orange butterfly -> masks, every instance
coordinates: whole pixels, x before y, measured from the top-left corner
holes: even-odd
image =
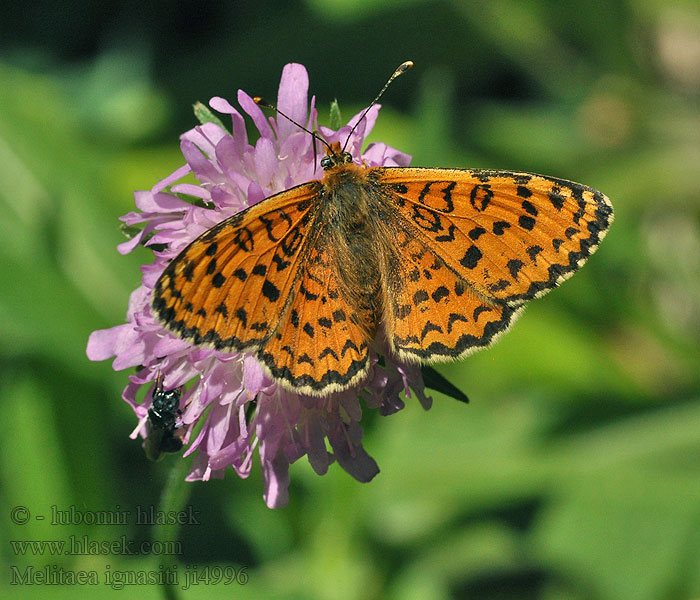
[[[167,266],[153,290],[152,307],[159,321],[175,335],[194,344],[221,350],[252,352],[280,384],[299,393],[326,395],[360,383],[370,369],[369,348],[378,336],[385,337],[391,350],[405,361],[428,363],[461,358],[492,343],[514,320],[528,300],[542,295],[573,274],[597,248],[613,220],[613,209],[606,195],[584,185],[541,175],[493,170],[404,167],[365,167],[353,163],[352,156],[335,143],[328,146],[322,162],[324,177],[278,193],[216,225],[190,244]],[[394,74],[387,84],[411,65],[405,62]]]

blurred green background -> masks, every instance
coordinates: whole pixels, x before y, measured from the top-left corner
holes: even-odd
[[[158,571],[160,556],[21,554],[8,540],[149,540],[153,529],[130,522],[122,526],[50,525],[51,506],[87,511],[128,510],[156,504],[178,456],[155,464],[146,461],[140,443],[127,437],[137,422],[120,395],[129,374],[86,359],[88,333],[123,322],[130,290],[137,286],[147,250],[120,257],[118,217],[133,209],[133,190],[148,188],[182,164],[177,135],[196,124],[190,105],[218,94],[234,101],[236,89],[274,99],[283,64],[294,61],[306,64],[323,119],[336,96],[346,119],[364,106],[399,62],[411,58],[417,66],[390,89],[373,136],[413,155],[415,165],[499,168],[540,172],[582,182],[606,192],[616,208],[616,222],[598,252],[574,279],[533,305],[496,347],[440,370],[472,398],[468,406],[438,395],[427,414],[412,398],[404,411],[388,419],[365,413],[366,447],[383,470],[371,484],[359,484],[335,464],[324,478],[315,475],[304,458],[291,468],[291,504],[274,512],[263,505],[259,463],[245,482],[230,471],[225,480],[190,484],[190,499],[202,522],[180,529],[179,575],[215,566],[247,567],[247,585],[215,585],[204,578],[178,597],[320,599],[700,599],[700,9],[696,1],[616,0],[582,2],[313,0],[237,2],[37,2],[4,5],[0,28],[0,407],[5,429],[0,437],[1,595],[5,597],[162,597],[159,586],[132,586],[119,592],[104,584],[104,571]],[[11,567],[98,571],[101,585],[11,585]],[[47,518],[16,526],[10,516],[15,505]]]

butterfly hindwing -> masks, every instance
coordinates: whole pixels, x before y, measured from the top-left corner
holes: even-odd
[[[401,358],[414,361],[431,362],[452,359],[465,356],[492,343],[499,335],[505,331],[521,309],[491,300],[483,297],[446,265],[444,261],[410,231],[406,230],[396,235],[402,258],[398,281],[387,287],[387,335],[391,345]]]
[[[394,198],[398,212],[422,241],[482,296],[515,306],[549,291],[579,268],[598,246],[612,221],[612,205],[602,193],[577,183],[533,174],[500,171],[418,168],[380,168],[375,170],[377,179]]]
[[[246,210],[223,221],[195,240],[168,264],[153,290],[152,306],[159,321],[177,336],[193,343],[221,350],[241,350],[259,348],[276,330],[294,286],[307,249],[317,205],[319,182],[310,182],[274,195]]]
[[[258,357],[274,377],[300,392],[315,394],[346,388],[366,374],[368,367],[368,341],[358,324],[358,318],[354,308],[348,304],[342,295],[328,249],[322,246],[314,246],[309,249],[294,296],[283,323],[269,341],[258,353]]]

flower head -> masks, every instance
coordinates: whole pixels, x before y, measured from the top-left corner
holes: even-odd
[[[121,218],[128,225],[143,225],[140,233],[117,248],[124,255],[140,244],[153,248],[154,262],[142,267],[142,284],[131,295],[125,324],[91,333],[86,355],[94,361],[114,357],[114,370],[140,366],[123,392],[123,399],[131,405],[140,422],[131,437],[148,435],[146,424],[155,383],[162,374],[164,390],[187,385],[180,402],[183,442],[188,446],[185,455],[196,453],[187,480],[204,480],[222,476],[229,465],[243,478],[249,475],[256,447],[262,464],[267,506],[280,508],[288,502],[289,465],[305,454],[316,473],[323,475],[334,460],[359,481],[370,481],[380,469],[362,447],[361,397],[368,408],[379,408],[382,414],[390,414],[404,408],[398,393],[414,391],[427,410],[432,400],[425,396],[419,368],[386,355],[384,367],[378,364],[379,357],[374,353],[369,377],[356,387],[324,397],[297,395],[270,378],[253,356],[241,353],[227,353],[193,346],[167,332],[150,313],[151,290],[168,263],[194,239],[223,220],[277,192],[322,176],[322,170],[310,135],[279,114],[269,119],[247,93],[238,91],[238,103],[259,130],[259,139],[249,143],[243,115],[224,98],[211,98],[210,107],[232,118],[232,133],[213,122],[204,123],[181,135],[181,149],[187,163],[149,190],[134,193],[137,210]],[[406,166],[410,157],[382,143],[373,143],[361,154],[362,143],[376,122],[380,105],[374,105],[360,122],[358,114],[337,132],[323,127],[319,128],[327,142],[340,141],[355,158],[369,166]],[[281,113],[313,130],[317,117],[313,97],[309,109],[307,72],[302,65],[290,64],[283,69],[277,105]],[[135,401],[141,385],[152,385],[143,403]],[[189,172],[195,176],[197,184],[179,182]],[[190,438],[196,424],[204,421],[195,440]]]

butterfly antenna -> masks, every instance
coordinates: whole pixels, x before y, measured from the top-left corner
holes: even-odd
[[[365,117],[368,112],[378,101],[393,81],[412,67],[414,63],[411,61],[404,61],[394,72],[371,103],[367,107],[351,130],[341,151],[345,151],[347,145],[352,135],[355,130]]]
[[[321,137],[316,133],[308,129],[281,111],[276,107],[259,96],[252,99],[259,106],[270,109],[286,119],[304,131],[310,134],[314,139],[319,141],[327,147],[331,151],[330,145]],[[314,155],[316,152],[316,146],[314,142]]]

